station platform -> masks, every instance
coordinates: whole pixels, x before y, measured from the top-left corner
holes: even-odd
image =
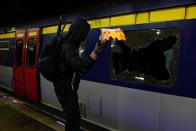
[[[34,104],[30,102],[29,102],[22,98],[18,98],[8,91],[2,90],[0,87],[0,131],[64,131],[65,129],[65,123],[61,112],[51,108],[48,108],[40,104]],[[91,124],[82,120],[81,121],[81,131],[107,131],[109,130],[103,128],[96,125]]]
[[[0,92],[0,131],[64,131],[64,124],[50,116],[38,111],[34,109],[29,106],[25,102],[7,94],[1,91]]]

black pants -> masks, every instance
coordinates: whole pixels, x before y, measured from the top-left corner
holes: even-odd
[[[62,106],[63,112],[65,116],[66,123],[66,127],[65,130],[68,131],[79,131],[80,129],[80,117],[81,119],[79,108],[78,99],[77,90],[73,90],[71,89],[73,88],[69,87],[64,88],[66,87],[56,86],[54,85],[57,98],[61,105]]]

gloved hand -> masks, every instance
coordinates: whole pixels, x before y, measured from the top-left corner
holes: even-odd
[[[97,55],[99,55],[105,46],[106,45],[106,41],[110,39],[108,38],[107,40],[108,35],[104,32],[104,29],[101,29],[101,33],[99,39],[99,40],[96,44],[94,51]]]
[[[106,40],[99,40],[96,44],[94,51],[98,56],[102,51],[104,48],[106,44]]]

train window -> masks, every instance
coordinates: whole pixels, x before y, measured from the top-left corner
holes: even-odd
[[[0,50],[8,50],[9,46],[9,41],[0,41]]]
[[[27,44],[27,66],[30,67],[34,67],[35,63],[36,58],[35,60],[36,54],[36,40],[34,37],[33,39],[29,39],[28,43]]]
[[[126,39],[127,40],[123,41],[113,40],[111,46],[111,62],[110,75],[111,79],[124,80],[139,83],[147,84],[164,86],[168,87],[174,85],[176,81],[177,73],[177,65],[179,54],[179,31],[175,28],[169,28],[167,29],[153,29],[145,30],[129,31],[125,31]]]
[[[16,43],[16,50],[15,54],[16,52],[15,56],[16,66],[21,66],[22,64],[22,59],[23,45],[24,44],[23,40],[17,40]]]
[[[9,45],[9,41],[0,41],[0,65],[7,65],[8,63],[8,57]]]

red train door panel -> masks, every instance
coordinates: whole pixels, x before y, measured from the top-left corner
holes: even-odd
[[[24,64],[25,51],[26,35],[26,30],[21,30],[23,31],[17,31],[16,34],[16,41],[14,47],[14,54],[13,75],[14,73],[13,78],[13,82],[15,93],[20,96],[25,96],[25,91],[24,70],[24,66],[23,62]]]
[[[40,97],[39,96],[38,80],[37,75],[38,77],[38,56],[39,42],[39,38],[40,32],[38,28],[34,28],[36,29],[28,29],[27,32],[26,46],[25,57],[25,64],[24,69],[25,79],[24,77],[25,83],[25,91],[26,97],[35,102],[38,102]]]

